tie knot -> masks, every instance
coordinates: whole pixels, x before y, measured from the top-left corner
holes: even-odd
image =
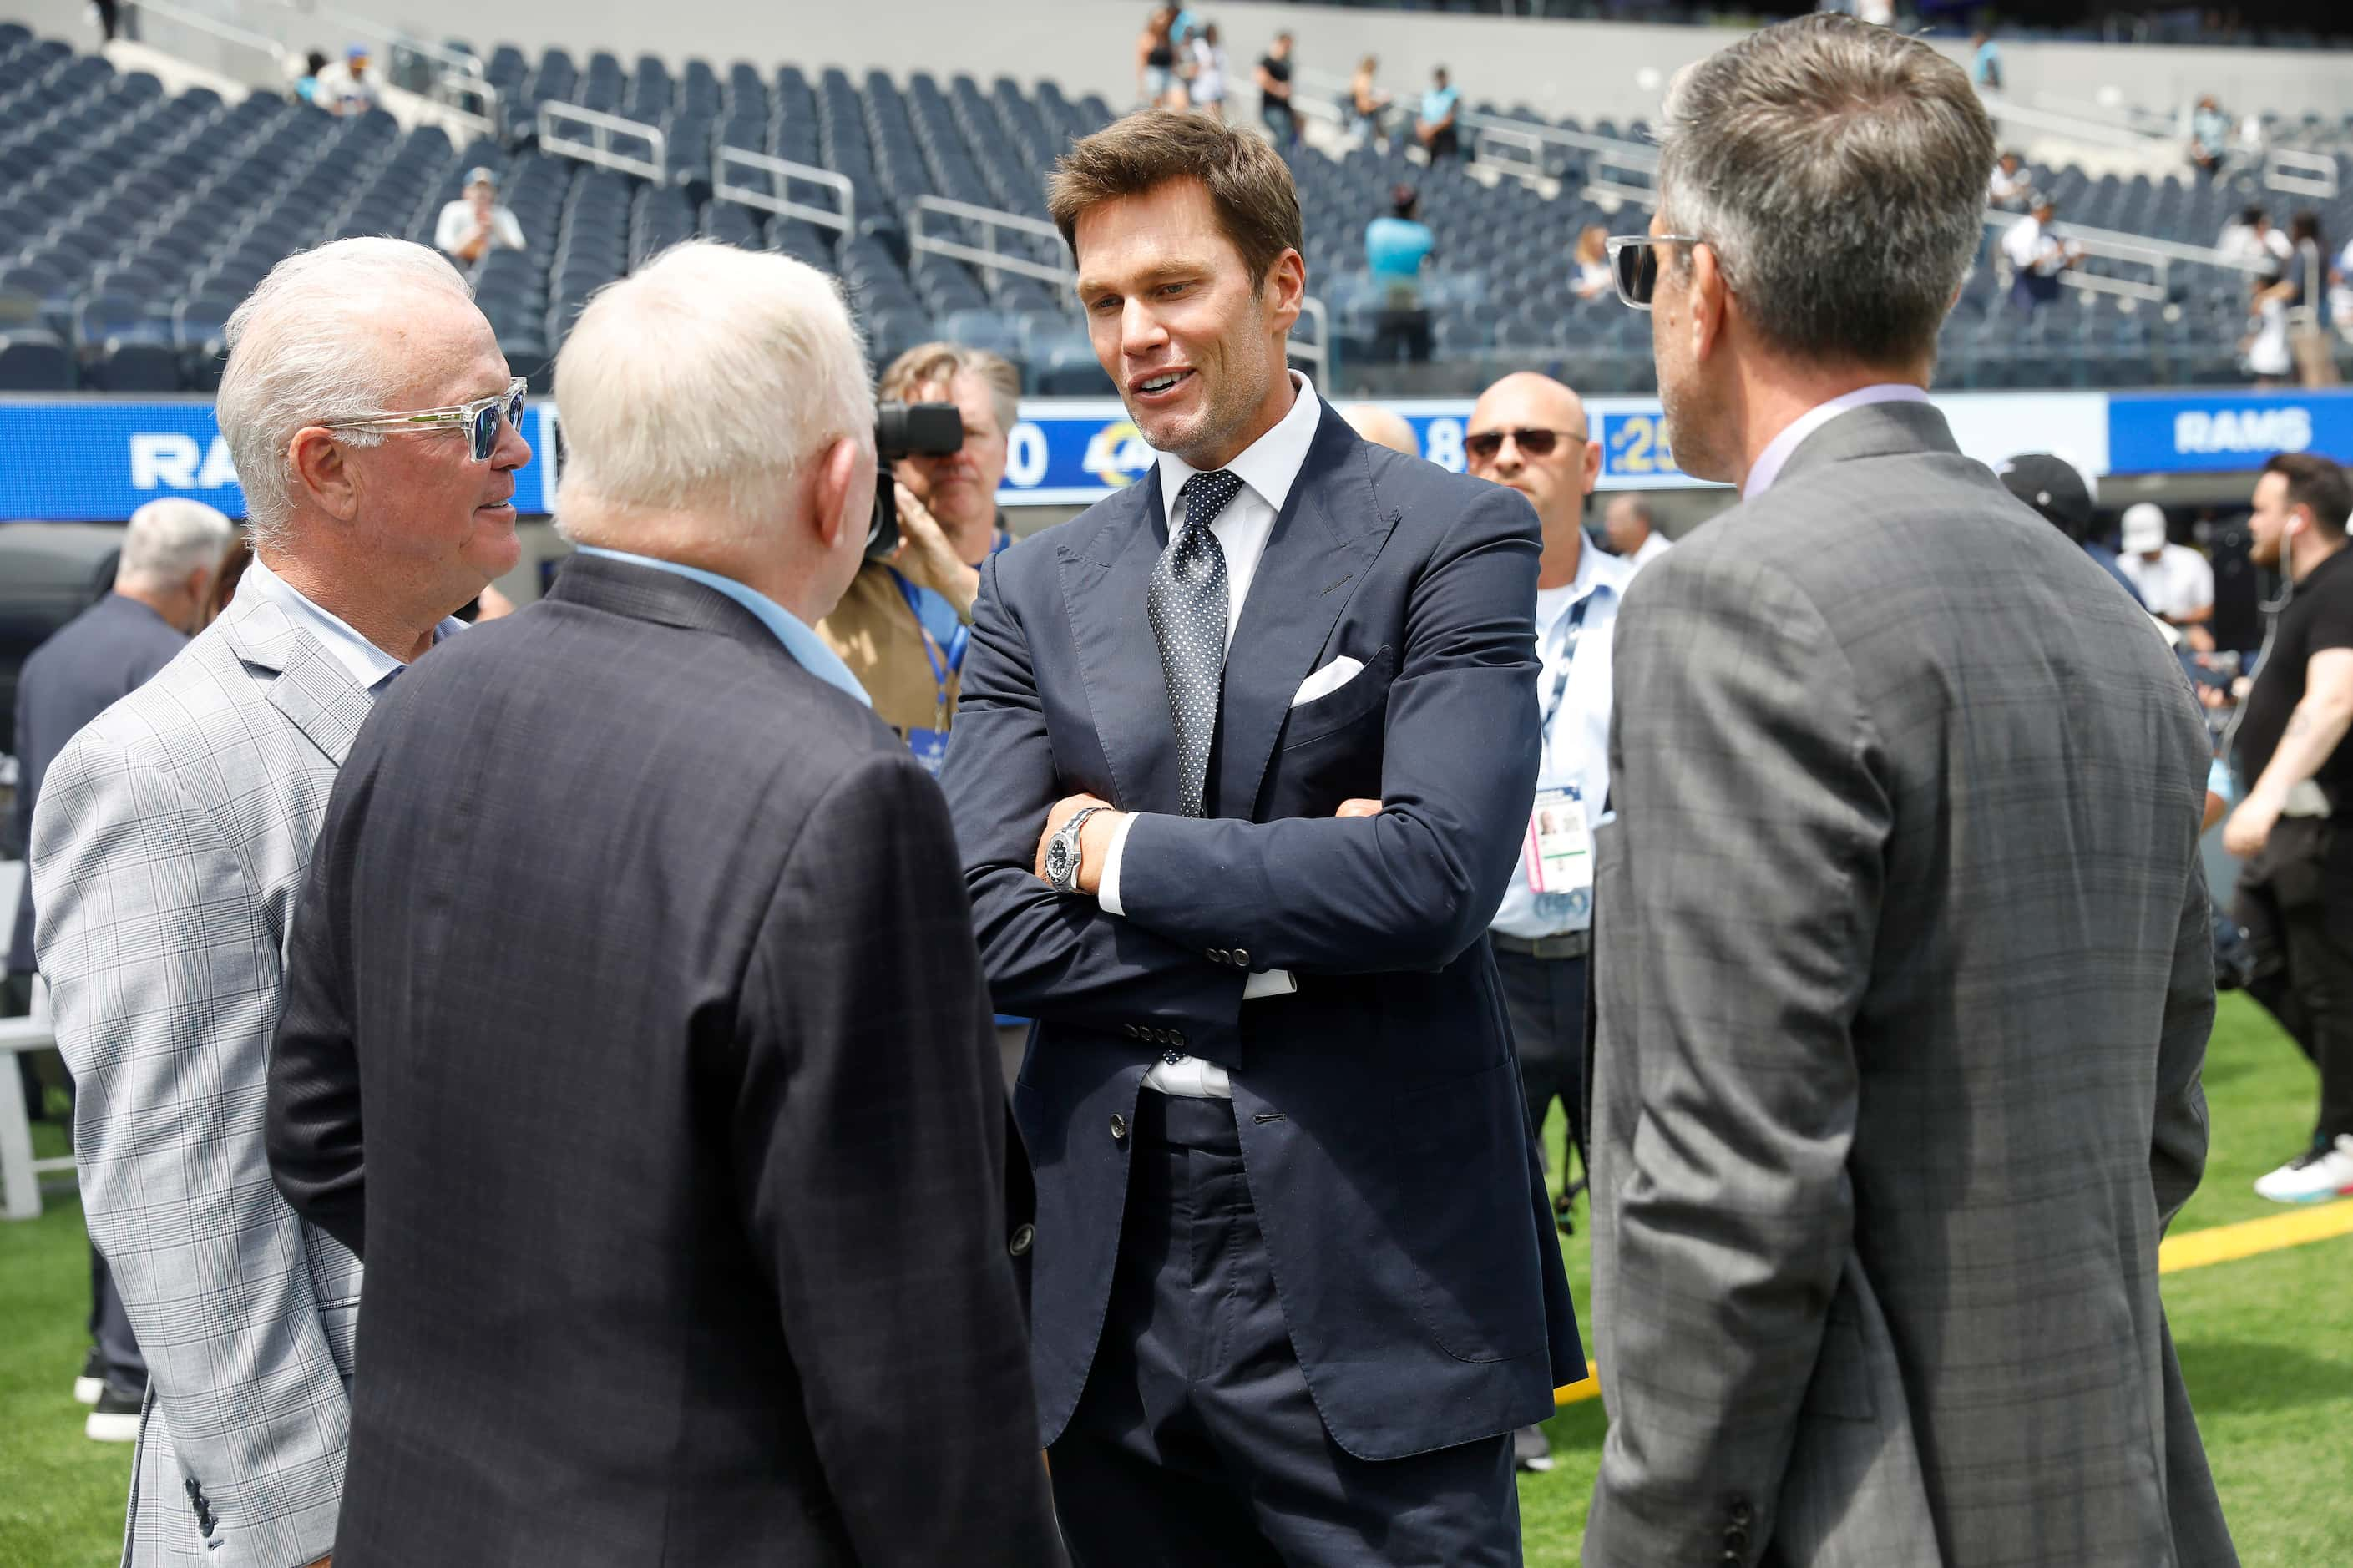
[[[1179,494],[1184,505],[1183,528],[1206,527],[1214,521],[1240,491],[1243,482],[1228,469],[1197,473],[1186,481]]]

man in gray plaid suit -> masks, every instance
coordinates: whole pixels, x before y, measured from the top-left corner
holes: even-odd
[[[256,552],[231,606],[151,682],[83,729],[50,766],[34,819],[31,848],[39,967],[50,983],[58,1045],[79,1083],[75,1143],[89,1229],[109,1262],[150,1368],[150,1390],[129,1499],[124,1563],[234,1568],[299,1568],[329,1556],[340,1502],[361,1268],[341,1244],[297,1218],[273,1187],[263,1148],[267,1050],[278,1016],[289,918],[335,774],[377,692],[459,622],[444,619],[516,561],[512,474],[532,456],[512,421],[521,402],[491,330],[447,260],[405,241],[344,240],[280,263],[232,318],[216,413],[242,479]]]
[[[1595,1308],[1609,1428],[1583,1551],[1586,1563],[2206,1568],[2235,1562],[2158,1299],[2159,1236],[2200,1180],[2207,1144],[2200,1073],[2212,1010],[2208,904],[2197,848],[2209,749],[2196,702],[2144,613],[2090,561],[1960,452],[1926,393],[1939,324],[1977,248],[1994,136],[1962,71],[1915,39],[1835,16],[1770,26],[1687,70],[1669,96],[1652,233],[1616,247],[1620,289],[1651,309],[1662,396],[1682,468],[1740,486],[1743,502],[1645,569],[1618,619],[1611,770],[1618,818],[1599,836],[1592,1106]]]

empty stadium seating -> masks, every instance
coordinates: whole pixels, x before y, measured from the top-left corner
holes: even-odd
[[[978,223],[916,210],[934,196],[1042,219],[1044,174],[1060,150],[1113,117],[1099,97],[1072,103],[1053,85],[842,74],[691,61],[676,72],[658,58],[496,49],[482,59],[501,101],[501,134],[458,146],[439,129],[404,131],[383,111],[343,120],[265,94],[231,103],[204,89],[168,96],[156,79],[0,25],[0,390],[207,391],[217,384],[227,315],[270,266],[291,250],[342,237],[394,233],[430,243],[437,214],[478,163],[498,171],[529,248],[491,257],[475,279],[479,299],[512,364],[544,387],[553,353],[590,295],[669,244],[695,234],[797,256],[843,279],[880,361],[935,334],[997,349],[1021,364],[1029,391],[1050,395],[1109,393],[1064,287],[920,249],[915,231],[976,244]],[[1324,300],[1343,386],[1367,378],[1376,295],[1364,269],[1362,231],[1398,182],[1415,184],[1440,243],[1428,295],[1439,362],[1383,387],[1461,393],[1515,365],[1546,365],[1591,393],[1647,392],[1652,384],[1647,319],[1608,300],[1578,300],[1566,260],[1582,226],[1641,227],[1639,207],[1609,211],[1577,195],[1600,171],[1572,148],[1546,154],[1551,190],[1362,148],[1297,153],[1312,289]],[[2029,320],[1997,300],[1989,251],[1943,334],[1943,383],[1973,387],[2223,384],[2242,379],[2233,347],[2244,329],[2245,277],[2210,267],[2173,266],[2166,301],[2120,302],[2073,291]],[[2255,176],[2103,179],[2060,168],[2035,172],[2074,223],[2211,246],[2229,214],[2262,194]],[[665,141],[659,183],[553,153],[538,144],[542,104],[573,104],[658,126]],[[736,165],[722,178],[723,148],[830,170],[854,187],[855,217],[846,231],[714,195],[738,186],[833,212],[830,190]],[[2353,118],[2279,128],[2300,144],[2334,153],[2353,145]],[[1055,241],[1015,236],[1008,248],[1039,264],[1060,259]],[[2353,195],[2328,205],[2327,229],[2340,240],[2353,226]],[[1639,139],[1642,128],[1560,122],[1564,128]]]

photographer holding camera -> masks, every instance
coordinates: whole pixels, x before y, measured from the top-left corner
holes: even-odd
[[[878,391],[883,406],[877,448],[893,470],[897,538],[879,501],[875,543],[839,607],[815,628],[871,693],[877,715],[902,735],[928,771],[938,773],[952,721],[980,562],[1009,541],[995,503],[1018,411],[1018,374],[1008,363],[993,353],[937,342],[909,350],[886,368]],[[951,405],[963,432],[960,444],[934,431],[934,405]]]

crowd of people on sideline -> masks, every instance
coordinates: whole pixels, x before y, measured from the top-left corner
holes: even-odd
[[[26,664],[16,734],[31,872],[8,968],[40,975],[75,1091],[75,1152],[92,1248],[91,1436],[137,1437],[124,1562],[317,1564],[683,1560],[1002,1564],[1519,1563],[1515,1473],[1552,1468],[1542,1424],[1595,1350],[1609,1411],[1584,1562],[2029,1561],[2061,1542],[2078,1565],[2235,1562],[2157,1288],[2158,1240],[2203,1177],[2216,922],[2199,849],[2218,747],[2190,673],[2216,655],[2216,573],[2144,502],[2105,552],[2084,477],[2050,453],[1977,469],[1927,395],[1938,327],[1979,247],[1995,134],[1968,72],[1902,33],[1831,15],[1765,27],[1684,72],[1662,114],[1658,213],[1609,286],[1646,313],[1680,468],[1737,493],[1732,514],[1670,546],[1651,498],[1619,493],[1588,531],[1603,453],[1577,389],[1524,371],[1481,393],[1450,474],[1393,409],[1329,407],[1286,356],[1307,289],[1299,197],[1281,147],[1227,126],[1215,28],[1163,5],[1138,47],[1141,111],[1071,145],[1047,193],[1090,300],[1088,332],[1155,467],[1044,539],[1014,543],[998,508],[1019,384],[1001,357],[943,341],[870,374],[839,287],[796,259],[690,240],[594,298],[557,356],[567,451],[554,511],[571,550],[544,600],[491,626],[490,584],[514,568],[524,397],[459,268],[522,238],[480,169],[427,246],[348,239],[282,261],[234,315],[216,409],[248,515],[158,500],[131,520],[115,588]],[[2256,1187],[2282,1204],[2353,1194],[2353,864],[2327,823],[2353,784],[2353,489],[2335,462],[2276,457],[2254,485],[2249,558],[2295,586],[2221,745],[2247,987],[2319,1068],[2315,1138]],[[1375,226],[1394,309],[1409,316],[1432,241],[1408,185]],[[962,444],[879,468],[877,402],[953,406]],[[1591,1232],[1591,1314],[1580,1324],[1555,1231]],[[1263,118],[1290,120],[1287,36],[1260,66]],[[1439,157],[1455,103],[1440,70],[1415,133]],[[2020,813],[2094,779],[2101,809]],[[1568,1132],[1554,1179],[1538,1131],[1557,1100]],[[2021,277],[2046,277],[2042,200]],[[900,542],[869,545],[883,485]]]

